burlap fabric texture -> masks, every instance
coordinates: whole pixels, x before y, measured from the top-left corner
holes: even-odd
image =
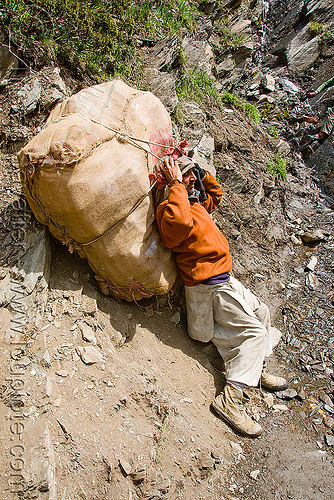
[[[161,102],[152,93],[135,90],[118,79],[80,91],[57,105],[48,118],[45,128],[18,153],[24,191],[38,221],[47,225],[54,236],[87,259],[96,276],[103,293],[130,300],[136,300],[155,294],[160,295],[166,293],[174,283],[177,273],[172,254],[162,243],[155,222],[154,205],[150,190],[149,174],[157,170],[157,157],[163,157],[167,148],[130,139],[130,137],[163,145],[173,145],[171,119]]]

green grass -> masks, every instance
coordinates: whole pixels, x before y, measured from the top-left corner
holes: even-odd
[[[130,77],[134,69],[136,39],[150,37],[157,38],[177,33],[185,26],[189,31],[195,28],[195,20],[196,4],[187,0],[116,0],[33,0],[3,0],[0,12],[0,25],[11,38],[11,46],[29,66],[37,68],[45,64],[45,60],[52,60],[69,68],[79,74],[86,74],[104,79],[117,76]]]
[[[202,105],[205,98],[210,97],[222,108],[223,104],[231,106],[244,112],[248,116],[249,116],[259,123],[260,116],[255,106],[245,101],[230,93],[220,94],[215,85],[215,80],[202,70],[196,68],[185,73],[177,80],[176,91],[180,101],[192,100]]]
[[[333,42],[334,40],[334,36],[333,32],[326,29],[322,23],[312,22],[309,23],[309,24],[311,32],[315,34],[320,36],[323,42],[327,43],[328,42]]]
[[[255,106],[241,99],[233,94],[226,92],[221,97],[222,101],[227,105],[229,105],[244,112],[247,116],[251,117],[254,121],[259,122],[260,120],[260,116]]]
[[[275,126],[269,125],[268,128],[268,134],[272,137],[277,138],[278,136],[278,132]]]
[[[223,45],[229,50],[233,50],[239,47],[242,43],[245,37],[244,35],[240,35],[231,33],[229,26],[229,22],[227,17],[225,17],[216,23],[215,24],[215,28],[218,34]]]
[[[276,155],[274,159],[275,160],[270,160],[266,162],[268,168],[271,173],[275,176],[280,177],[284,180],[287,176],[287,161],[279,155]]]
[[[202,103],[205,96],[212,96],[218,103],[220,100],[220,95],[214,84],[214,80],[207,75],[203,70],[194,69],[185,74],[179,78],[177,82],[176,89],[177,94],[180,101],[189,100],[193,100],[200,104]]]
[[[187,0],[99,0],[26,0],[3,0],[3,6],[0,10],[0,25],[10,37],[12,48],[28,66],[37,69],[50,62],[67,67],[77,76],[88,77],[100,81],[119,77],[134,83],[143,63],[136,56],[136,40],[141,38],[159,39],[179,32],[183,27],[193,31],[196,26],[195,20],[198,2]],[[177,82],[177,93],[180,100],[194,100],[201,104],[207,96],[212,97],[221,107],[224,103],[239,109],[258,122],[259,115],[254,105],[247,103],[229,93],[221,95],[215,86],[214,79],[199,69],[187,71],[187,62],[181,48],[178,63],[181,74]]]

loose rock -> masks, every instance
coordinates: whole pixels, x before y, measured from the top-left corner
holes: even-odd
[[[297,398],[297,391],[293,389],[285,389],[287,390],[275,392],[275,394],[278,398],[286,400],[290,400],[295,398],[296,396]]]
[[[76,350],[78,354],[82,360],[85,364],[89,365],[102,362],[103,360],[103,355],[95,348],[91,346],[87,346],[89,347],[77,347]]]
[[[326,434],[325,437],[326,444],[329,446],[334,446],[334,435],[332,435]]]

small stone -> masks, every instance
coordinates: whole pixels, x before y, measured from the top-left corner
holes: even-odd
[[[79,272],[78,271],[74,271],[72,274],[72,276],[74,280],[78,280],[79,276]]]
[[[81,310],[86,314],[84,315],[92,316],[92,317],[96,315],[97,309],[97,303],[95,299],[90,297],[84,296],[85,297],[81,297]]]
[[[332,435],[326,434],[325,437],[326,444],[329,446],[334,446],[334,435]]]
[[[0,280],[2,280],[6,277],[7,273],[8,272],[4,269],[0,269]]]
[[[238,454],[238,455],[243,453],[243,449],[242,448],[239,444],[234,442],[230,442],[231,449],[233,454]]]
[[[322,231],[318,229],[312,231],[304,232],[301,236],[303,243],[316,243],[325,240],[325,237]]]
[[[145,480],[146,478],[146,469],[144,465],[141,466],[140,466],[133,472],[131,472],[131,475],[132,479],[135,483],[139,483]]]
[[[310,260],[306,266],[306,270],[307,269],[310,271],[314,271],[315,268],[317,264],[318,260],[319,259],[315,256],[312,256]]]
[[[52,382],[50,378],[51,377],[47,377],[46,381],[46,385],[45,392],[46,396],[49,397],[51,396],[52,386]]]
[[[181,398],[180,402],[185,403],[192,404],[193,402],[194,401],[190,398],[186,397],[182,399]]]
[[[156,487],[159,491],[163,493],[167,493],[169,491],[170,487],[170,480],[169,478],[165,478],[158,481],[156,483]]]
[[[266,393],[263,398],[265,403],[266,403],[267,407],[270,408],[273,406],[274,402],[274,396],[272,394],[268,393]]]
[[[72,360],[75,362],[79,361],[80,358],[75,350],[74,352],[73,350],[72,355]]]
[[[88,347],[77,347],[76,350],[78,354],[84,363],[88,365],[102,362],[103,360],[103,355],[95,348],[91,346],[86,346]]]
[[[50,355],[48,350],[46,350],[43,356],[40,361],[41,365],[47,368],[50,367],[51,362]]]
[[[306,393],[304,389],[300,389],[297,394],[298,399],[301,399],[299,400],[304,401],[306,398]]]
[[[322,391],[320,391],[319,394],[320,400],[326,404],[327,405],[331,407],[333,407],[334,406],[332,401],[330,397]]]
[[[198,457],[198,465],[199,469],[204,470],[208,470],[213,469],[215,461],[214,460],[211,455],[205,452],[200,452],[199,456]]]
[[[309,272],[306,277],[305,282],[307,287],[311,290],[315,290],[319,285],[319,281],[315,274],[311,272]]]
[[[279,81],[280,85],[281,85],[283,90],[289,93],[294,94],[300,92],[300,88],[299,88],[292,82],[284,78],[280,78]]]
[[[69,373],[67,370],[60,370],[55,372],[56,374],[57,375],[64,378],[68,377]]]
[[[293,234],[290,237],[291,240],[294,245],[302,245],[302,241]]]
[[[286,405],[282,404],[274,404],[273,406],[273,410],[278,411],[288,411],[289,409]]]
[[[275,392],[275,394],[278,398],[286,400],[290,400],[295,398],[296,396],[297,398],[297,391],[293,389],[285,389],[287,390]]]
[[[84,322],[80,323],[78,325],[81,331],[83,340],[84,340],[93,344],[94,345],[96,345],[97,341],[94,332],[91,327]]]
[[[257,480],[258,476],[260,472],[260,470],[256,469],[258,470],[251,471],[250,473],[250,477],[255,480]]]
[[[123,459],[119,459],[119,464],[121,468],[125,475],[129,475],[131,472],[131,466],[127,461]]]
[[[301,285],[296,283],[291,282],[287,284],[287,288],[292,289],[296,289],[301,287]]]
[[[121,346],[125,343],[126,337],[121,334],[122,333],[117,330],[114,330],[113,328],[113,334],[112,339],[116,347],[123,347]]]
[[[272,76],[268,74],[262,78],[261,83],[266,90],[271,92],[275,91],[275,78]]]
[[[332,430],[334,430],[334,418],[329,416],[325,416],[323,422],[325,426]]]

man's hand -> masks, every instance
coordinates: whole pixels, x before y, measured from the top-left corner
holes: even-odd
[[[311,98],[317,95],[319,93],[316,91],[309,91],[310,92],[307,92],[306,96],[308,97],[306,98]]]
[[[160,168],[162,172],[165,177],[168,184],[173,180],[178,180],[182,183],[182,174],[179,166],[176,160],[175,159],[174,161],[172,157],[168,157],[164,158],[163,163]]]

